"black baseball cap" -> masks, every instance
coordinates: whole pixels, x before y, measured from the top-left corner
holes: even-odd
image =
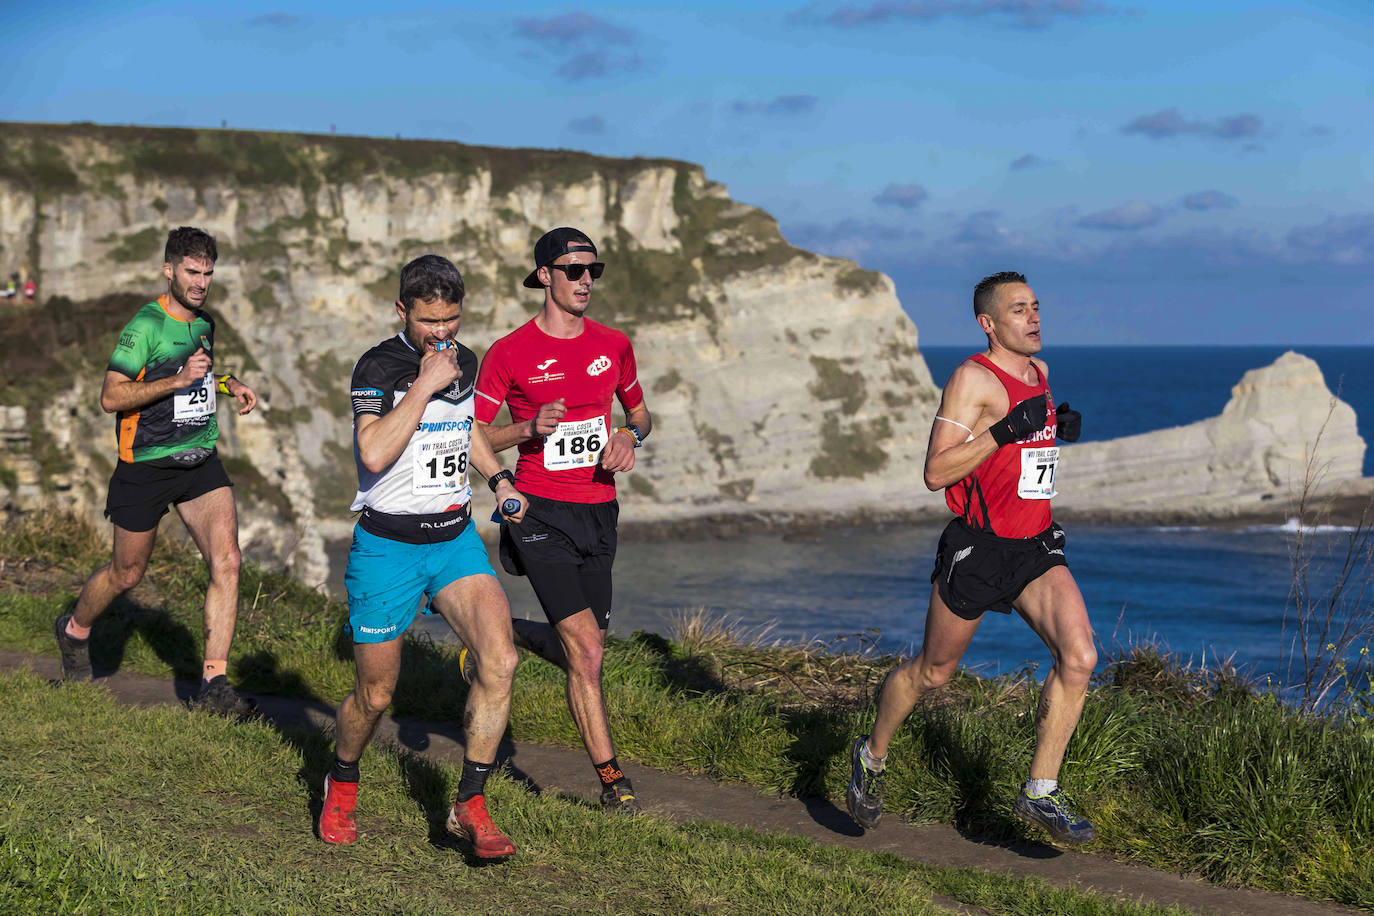
[[[523,281],[523,287],[534,289],[544,289],[537,276],[537,271],[540,267],[547,266],[564,254],[580,251],[590,251],[594,259],[597,255],[597,249],[585,233],[570,227],[560,227],[551,230],[543,235],[534,245],[534,257],[535,269]]]

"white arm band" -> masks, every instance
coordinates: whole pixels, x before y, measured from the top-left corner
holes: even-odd
[[[968,432],[968,438],[964,441],[971,441],[974,437],[973,432],[970,428],[959,422],[937,415],[934,419],[950,423],[964,429]]]

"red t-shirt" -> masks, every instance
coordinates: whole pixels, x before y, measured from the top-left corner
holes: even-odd
[[[1054,477],[1058,456],[1055,406],[1046,381],[1036,365],[1037,384],[1028,385],[1004,372],[982,353],[971,356],[972,360],[990,369],[1006,389],[1010,406],[1043,393],[1047,395],[1047,425],[1027,438],[1000,447],[965,478],[946,489],[947,506],[974,528],[1008,538],[1027,538],[1046,530],[1052,522],[1050,498],[1054,493]]]
[[[491,424],[505,401],[515,423],[533,419],[542,405],[563,398],[568,409],[556,432],[520,443],[515,483],[522,492],[555,500],[582,503],[600,503],[615,499],[614,474],[602,468],[597,459],[614,431],[611,421],[611,401],[613,393],[627,412],[643,402],[632,345],[626,334],[585,318],[583,334],[568,340],[549,336],[532,320],[494,343],[483,359],[477,382],[476,419]]]

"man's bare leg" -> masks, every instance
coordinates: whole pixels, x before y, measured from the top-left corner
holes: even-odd
[[[156,537],[156,527],[146,532],[132,532],[115,525],[110,563],[95,572],[84,585],[71,614],[60,615],[54,622],[54,635],[60,652],[63,681],[89,681],[93,675],[90,659],[90,633],[94,622],[119,595],[135,586],[143,577]]]
[[[610,734],[601,681],[605,633],[598,625],[589,607],[557,622],[554,628],[566,660],[567,684],[567,697],[570,711],[594,766],[611,758],[615,755]]]
[[[464,577],[444,587],[433,600],[434,607],[443,615],[467,650],[476,656],[476,671],[472,678],[463,720],[466,746],[457,796],[445,824],[448,830],[471,841],[475,855],[485,859],[503,858],[516,852],[513,842],[494,825],[486,809],[485,789],[509,715],[513,680],[518,658],[514,644],[509,607],[503,590],[495,576],[483,573]]]
[[[381,716],[390,704],[399,674],[402,636],[379,643],[353,643],[356,673],[355,688],[341,703],[336,714],[336,756],[343,761],[355,764],[370,740]]]
[[[851,775],[846,796],[847,809],[857,823],[869,830],[879,825],[883,804],[883,769],[891,740],[920,699],[931,690],[943,686],[952,676],[978,627],[980,619],[966,620],[954,614],[943,601],[936,586],[932,586],[922,647],[915,658],[902,663],[889,673],[880,691],[876,720],[870,736],[856,738],[850,746]]]
[[[204,608],[205,659],[207,663],[227,660],[236,624],[241,557],[238,543],[236,511],[232,488],[221,487],[175,507],[206,562],[210,573]],[[225,672],[217,670],[209,672],[212,676]]]
[[[892,738],[919,701],[928,691],[946,684],[952,676],[978,627],[981,618],[970,621],[955,615],[942,600],[937,587],[932,586],[921,651],[915,658],[905,661],[890,672],[881,687],[876,721],[868,740],[868,748],[874,757],[885,757]]]
[[[1057,779],[1067,745],[1079,720],[1097,657],[1092,630],[1081,593],[1068,567],[1052,568],[1027,586],[1014,604],[1018,612],[1047,645],[1054,661],[1043,686],[1036,719],[1037,743],[1030,770],[1031,779]]]
[[[1058,775],[1068,742],[1079,720],[1096,659],[1093,637],[1081,593],[1067,567],[1053,567],[1026,587],[1013,605],[1049,648],[1055,662],[1042,687],[1036,722],[1037,742],[1030,769],[1030,777],[1012,809],[1023,821],[1046,830],[1056,842],[1074,844],[1091,840],[1097,835],[1090,821],[1074,812],[1065,798],[1058,791]]]
[[[71,616],[78,626],[89,628],[117,597],[137,585],[143,576],[156,540],[157,528],[141,532],[132,532],[115,525],[113,529],[113,545],[111,562],[94,573],[84,585]]]
[[[508,721],[514,674],[519,659],[514,646],[508,602],[495,576],[481,574],[466,577],[451,583],[439,592],[432,603],[467,649],[476,655],[476,674],[471,683],[464,718],[467,759],[489,764],[494,761]]]

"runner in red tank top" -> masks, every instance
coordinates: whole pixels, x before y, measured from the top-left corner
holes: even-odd
[[[564,669],[568,677],[568,705],[601,783],[603,807],[627,813],[639,811],[631,784],[616,760],[601,685],[603,645],[611,611],[612,567],[616,550],[618,510],[613,476],[634,469],[635,453],[652,429],[629,337],[585,317],[595,282],[606,266],[597,260],[596,246],[586,234],[566,226],[546,233],[535,245],[533,270],[523,285],[544,291],[543,309],[531,321],[495,343],[485,356],[478,376],[476,418],[496,451],[519,445],[515,482],[530,504],[519,524],[502,524],[501,560],[508,572],[527,576],[550,623],[513,620],[516,643]],[[611,423],[613,397],[619,400],[628,420],[620,428]],[[503,402],[510,407],[511,424],[491,427]]]
[[[1023,821],[1046,829],[1057,843],[1081,843],[1096,837],[1092,823],[1075,813],[1058,788],[1057,780],[1066,747],[1079,718],[1097,654],[1083,598],[1066,564],[1064,531],[1051,519],[1050,498],[1054,495],[1059,452],[1054,440],[1077,441],[1082,418],[1065,403],[1055,407],[1049,391],[1047,366],[1034,355],[1042,349],[1039,303],[1023,275],[1006,271],[983,279],[974,290],[974,315],[988,339],[988,352],[970,357],[949,377],[931,433],[925,464],[925,482],[930,489],[946,488],[947,504],[958,516],[947,525],[938,548],[923,645],[918,655],[896,667],[884,681],[872,734],[854,739],[847,802],[850,813],[863,827],[876,827],[882,811],[882,772],[890,740],[921,697],[951,678],[985,611],[1017,612],[1047,644],[1054,662],[1043,686],[1036,722],[1037,741],[1028,779],[1012,810]]]

